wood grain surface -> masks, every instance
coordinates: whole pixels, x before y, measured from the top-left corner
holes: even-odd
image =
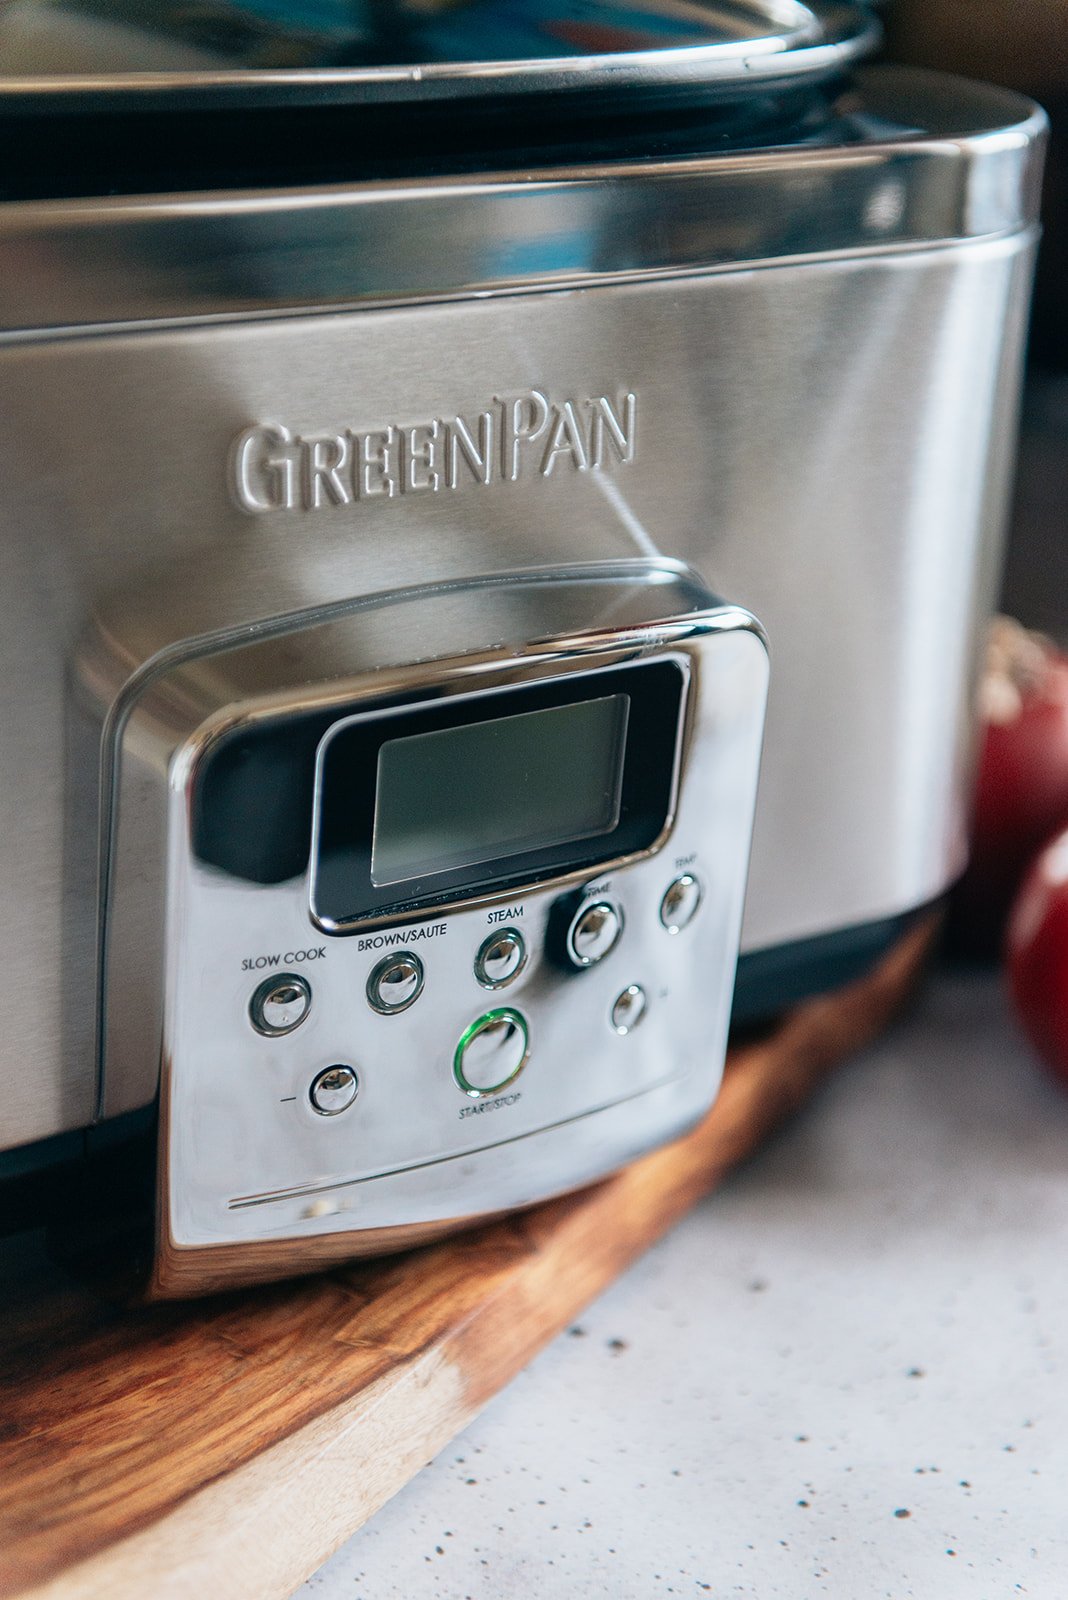
[[[315,1277],[190,1303],[130,1308],[77,1284],[43,1257],[39,1235],[22,1234],[0,1252],[0,1597],[62,1600],[281,1600],[432,1457],[547,1341],[806,1099],[832,1067],[880,1031],[912,987],[933,934],[929,922],[912,931],[873,974],[848,988],[801,1007],[768,1036],[735,1049],[717,1105],[690,1135],[595,1187],[400,1257],[351,1264]]]

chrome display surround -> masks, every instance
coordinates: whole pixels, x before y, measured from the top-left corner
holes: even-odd
[[[334,919],[320,910],[318,897],[319,859],[324,762],[331,742],[348,728],[387,719],[402,726],[404,717],[424,709],[421,702],[399,707],[392,706],[356,713],[333,724],[320,742],[316,757],[309,877],[309,908],[313,924],[328,934],[345,936],[358,929],[372,929],[413,921],[412,911],[388,911],[359,918]],[[644,850],[607,856],[601,863],[597,873],[612,871],[658,851],[671,833],[676,807],[682,730],[685,724],[690,686],[689,662],[685,656],[661,656],[679,666],[682,680],[674,758],[667,809],[663,826],[656,840]],[[475,907],[497,903],[509,896],[496,889],[480,893],[466,893],[434,903],[433,916],[450,914],[460,906]],[[486,697],[500,698],[502,691],[500,685],[449,694],[449,705],[467,705]],[[515,674],[510,676],[504,694],[544,680],[520,676],[518,661]],[[605,669],[600,665],[567,673],[569,683]],[[554,882],[577,881],[587,874],[582,870],[555,877]],[[623,664],[621,670],[641,664],[637,660]]]

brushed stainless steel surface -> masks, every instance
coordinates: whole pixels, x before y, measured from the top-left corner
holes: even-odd
[[[1016,97],[905,72],[862,73],[864,111],[929,130],[837,149],[776,151],[534,177],[286,194],[0,206],[0,321],[14,332],[0,351],[4,507],[0,513],[0,578],[7,604],[0,644],[0,863],[4,904],[0,958],[24,1000],[7,1029],[0,1148],[83,1126],[94,1117],[97,881],[100,719],[113,731],[144,682],[184,654],[367,594],[528,566],[662,551],[688,559],[768,623],[776,659],[746,930],[750,950],[896,914],[940,893],[960,862],[973,646],[996,581],[1033,249],[1040,123]],[[430,437],[412,418],[441,419],[456,454],[456,490],[441,469],[437,487],[332,502],[328,474],[332,438]],[[247,515],[234,497],[226,453],[244,431],[274,421],[290,429],[300,491],[320,508]],[[582,420],[589,450],[542,457],[546,440],[516,439],[520,476],[509,477],[499,451],[515,397],[534,393]],[[131,930],[123,1003],[136,1012],[158,953],[149,912]],[[126,881],[153,881],[164,846],[163,820],[149,816],[130,849]],[[484,414],[494,425],[491,482],[471,471]],[[203,318],[203,326],[108,330],[104,324],[155,317]],[[263,316],[334,301],[363,305],[358,314]],[[593,395],[629,422],[619,451]],[[373,309],[373,296],[445,300]]]
[[[968,86],[934,74],[881,72],[867,74],[873,118],[902,98],[932,127],[926,135],[894,129],[854,144],[786,147],[719,155],[447,178],[286,190],[15,202],[0,206],[0,336],[146,322],[247,318],[306,311],[600,285],[632,279],[722,270],[800,258],[878,252],[1013,232],[1032,224],[1037,214],[1044,115],[1012,92]]]
[[[0,351],[6,429],[3,579],[9,607],[2,636],[4,918],[0,954],[26,999],[8,1031],[9,1058],[42,1066],[9,1082],[2,1118],[5,1145],[83,1125],[93,1115],[96,1076],[92,1040],[96,747],[76,712],[83,697],[111,705],[125,682],[187,641],[407,583],[548,563],[660,550],[687,558],[767,621],[776,659],[745,943],[756,949],[896,913],[936,896],[960,864],[973,646],[997,573],[1033,243],[1028,234],[940,250],[457,304],[22,345]],[[278,418],[309,434],[425,416],[478,416],[494,397],[540,388],[553,398],[621,393],[639,386],[635,458],[583,471],[571,464],[546,479],[528,458],[522,476],[440,493],[382,496],[308,513],[244,514],[227,492],[228,444],[253,421]],[[144,873],[163,844],[150,830],[132,852]],[[83,659],[70,697],[68,665],[79,651]],[[133,950],[151,948],[148,926]],[[135,972],[123,978],[137,1004]]]
[[[373,8],[357,8],[348,19],[332,17],[317,38],[316,18],[287,26],[281,13],[254,26],[243,8],[222,3],[187,11],[166,7],[139,28],[133,19],[115,17],[111,8],[49,6],[42,0],[8,0],[0,16],[0,112],[26,105],[64,108],[69,101],[87,109],[200,108],[373,103],[667,85],[738,88],[838,73],[879,41],[879,26],[864,8],[818,0],[687,0],[643,0],[621,28],[617,11],[588,4],[572,18],[561,2],[558,17],[523,18],[522,10],[480,7],[474,28],[455,3],[443,14],[419,5],[389,7],[384,26]],[[583,36],[617,36],[616,48],[586,45]]]
[[[182,723],[187,730],[161,786],[169,814],[167,895],[156,911],[166,924],[161,1238],[169,1251],[240,1242],[262,1248],[271,1243],[344,1229],[358,1254],[361,1231],[495,1211],[588,1180],[681,1128],[709,1103],[722,1071],[767,680],[767,655],[751,618],[734,607],[692,610],[693,590],[677,572],[651,569],[656,582],[643,588],[639,565],[590,574],[594,583],[517,580],[501,590],[508,610],[519,588],[543,615],[592,611],[599,624],[579,634],[513,640],[412,669],[410,681],[435,697],[467,694],[474,679],[506,685],[645,660],[672,659],[685,666],[691,687],[678,755],[678,793],[673,822],[664,847],[603,866],[595,882],[626,910],[626,930],[617,948],[588,973],[568,973],[545,955],[553,904],[582,874],[477,898],[398,931],[403,942],[418,938],[427,984],[419,1003],[398,1016],[378,1017],[363,1002],[364,985],[379,956],[376,937],[334,937],[316,966],[316,1009],[292,1038],[258,1043],[244,1018],[250,937],[296,944],[311,938],[309,875],[271,886],[242,883],[193,859],[187,827],[189,788],[199,754],[221,725],[325,698],[342,712],[345,696],[383,694],[388,664],[339,681],[308,682],[300,652],[252,647],[229,660],[194,662],[153,684],[127,724],[123,762],[143,774],[160,770],[145,745],[171,744]],[[438,609],[453,632],[495,619],[485,586],[476,586],[458,611],[452,591],[389,605],[377,643],[362,637],[367,664],[384,647],[389,661],[404,653],[406,605],[413,604],[412,627]],[[530,956],[504,1007],[488,1007],[472,966],[487,931],[505,906],[524,929]],[[684,940],[669,938],[657,912],[679,854],[697,858],[720,891]],[[316,1115],[305,1088],[320,1073],[348,1061],[360,1075],[355,1112],[334,1122]],[[637,975],[659,999],[639,1032],[624,1039],[608,1023],[613,1001]],[[130,771],[119,808],[159,802]],[[477,1052],[484,1033],[497,1044],[460,1084],[466,1046]],[[684,600],[682,614],[660,618],[659,601]],[[335,659],[311,636],[308,659]],[[289,671],[288,685],[261,676],[270,667]]]

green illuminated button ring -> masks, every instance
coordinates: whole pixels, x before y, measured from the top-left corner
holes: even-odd
[[[453,1072],[457,1086],[466,1094],[475,1098],[498,1093],[517,1078],[529,1059],[529,1033],[526,1021],[518,1011],[510,1008],[499,1008],[484,1013],[465,1030],[456,1047],[453,1060]]]

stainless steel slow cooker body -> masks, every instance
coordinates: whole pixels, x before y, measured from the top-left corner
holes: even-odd
[[[542,56],[506,50],[508,9],[391,9],[391,32],[325,5],[279,27],[265,6],[99,9],[22,1],[0,17],[0,135],[17,154],[0,177],[0,388],[4,419],[1,959],[15,1004],[6,1022],[0,1140],[10,1167],[79,1149],[88,1127],[151,1113],[160,1062],[109,1054],[110,1023],[164,1006],[164,974],[115,955],[109,927],[117,900],[151,923],[159,839],[139,843],[146,870],[117,882],[114,753],[122,697],[190,643],[306,614],[351,597],[532,567],[657,555],[691,562],[714,589],[759,615],[772,643],[772,691],[739,980],[746,1005],[766,1011],[869,960],[911,912],[940,895],[961,865],[974,649],[998,572],[1036,224],[1043,118],[1020,97],[931,75],[854,65],[874,35],[863,8],[800,4],[573,8],[564,21],[542,18]],[[386,472],[362,493],[351,441],[432,424],[476,439],[487,416],[496,447],[484,476]],[[627,428],[624,448],[595,452],[590,420],[600,404]],[[532,419],[587,418],[554,454]],[[509,415],[530,425],[501,455]]]

